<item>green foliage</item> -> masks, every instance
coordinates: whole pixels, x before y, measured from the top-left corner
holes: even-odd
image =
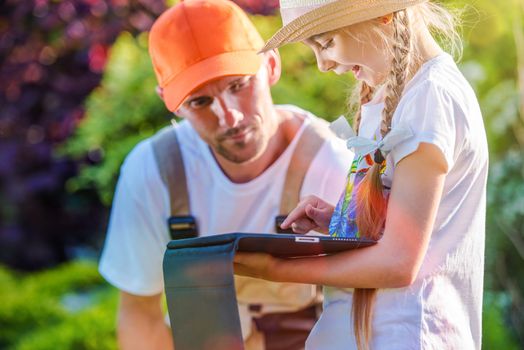
[[[30,275],[19,274],[0,266],[0,301],[0,348],[11,350],[77,349],[81,350],[116,349],[115,336],[116,291],[107,286],[99,274],[95,263],[78,261],[43,272]]]
[[[520,348],[511,329],[507,327],[507,321],[505,316],[508,310],[511,306],[510,301],[506,293],[500,293],[496,294],[491,292],[486,292],[484,298],[483,327],[483,337],[482,341],[484,349],[493,349],[516,350]]]
[[[135,38],[128,33],[123,33],[111,49],[110,57],[101,86],[90,95],[86,103],[87,115],[78,127],[75,136],[68,141],[60,151],[74,158],[81,159],[87,154],[88,158],[101,158],[97,165],[84,164],[78,177],[70,180],[67,184],[68,190],[73,191],[85,188],[97,187],[102,200],[106,205],[110,204],[119,168],[126,154],[141,140],[153,134],[155,130],[168,123],[170,117],[162,102],[155,92],[156,81],[146,47],[147,35],[143,34]]]
[[[519,29],[517,18],[522,18],[524,10],[518,1],[506,0],[504,6],[489,0],[479,0],[472,7],[469,1],[460,1],[466,4],[464,37],[466,38],[464,55],[461,67],[467,78],[472,83],[479,98],[486,124],[491,158],[497,160],[505,154],[509,148],[520,147],[512,131],[515,126],[523,122],[519,120],[518,101],[518,84],[517,63],[524,58],[518,58],[515,37],[515,30],[524,31],[521,24]]]
[[[491,164],[488,193],[487,242],[486,266],[489,272],[486,276],[486,285],[490,290],[503,291],[507,298],[509,304],[504,321],[514,329],[520,338],[524,337],[524,305],[522,300],[524,292],[524,271],[523,267],[524,252],[524,160],[521,152],[510,150],[504,156]]]

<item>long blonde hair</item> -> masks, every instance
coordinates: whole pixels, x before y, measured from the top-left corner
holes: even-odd
[[[383,84],[384,88],[384,107],[380,127],[382,138],[390,131],[392,118],[402,96],[406,84],[414,75],[423,63],[417,51],[417,43],[414,42],[412,22],[416,19],[421,21],[435,38],[445,49],[456,57],[460,58],[462,51],[460,35],[457,31],[459,16],[435,3],[427,2],[394,13],[392,20],[393,35],[388,35],[375,24],[374,29],[387,44],[392,58],[391,69]],[[379,239],[384,229],[387,207],[387,201],[383,193],[383,186],[380,174],[385,163],[375,162],[373,166],[369,169],[358,188],[356,195],[357,215],[356,219],[359,232],[361,236],[373,239]],[[373,311],[377,290],[370,288],[358,288],[354,290],[352,306],[352,317],[357,345],[359,350],[367,350],[371,339]],[[353,119],[353,126],[357,133],[360,127],[361,115],[361,105],[370,101],[375,93],[374,89],[362,81],[355,89],[350,103],[353,110],[357,110]],[[352,31],[351,27],[340,30]]]

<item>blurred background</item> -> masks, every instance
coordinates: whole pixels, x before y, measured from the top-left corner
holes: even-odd
[[[175,1],[151,0],[0,0],[0,349],[115,349],[115,316],[117,292],[98,276],[96,264],[103,243],[114,187],[123,158],[135,144],[168,123],[172,117],[155,94],[156,83],[147,52],[147,32],[155,18]],[[490,149],[484,306],[483,349],[524,349],[524,0],[452,0],[443,2],[453,8],[464,9],[464,54],[458,65],[475,89],[483,111]],[[284,75],[273,91],[276,103],[294,103],[330,120],[346,112],[345,99],[354,82],[352,77],[318,73],[313,56],[305,46],[296,44],[281,49]],[[266,40],[280,25],[277,0],[236,0],[251,15]]]

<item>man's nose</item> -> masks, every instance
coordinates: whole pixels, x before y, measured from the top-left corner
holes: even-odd
[[[214,105],[215,113],[219,121],[219,125],[222,127],[232,128],[237,126],[243,118],[243,113],[239,111],[235,103],[226,97],[218,96],[214,100]]]

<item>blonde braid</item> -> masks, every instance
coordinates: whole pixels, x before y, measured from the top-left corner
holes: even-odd
[[[393,30],[393,59],[390,73],[386,83],[385,100],[385,106],[383,111],[380,131],[383,137],[390,131],[392,118],[402,95],[405,85],[410,74],[410,69],[412,65],[412,41],[409,20],[406,9],[394,13]]]

